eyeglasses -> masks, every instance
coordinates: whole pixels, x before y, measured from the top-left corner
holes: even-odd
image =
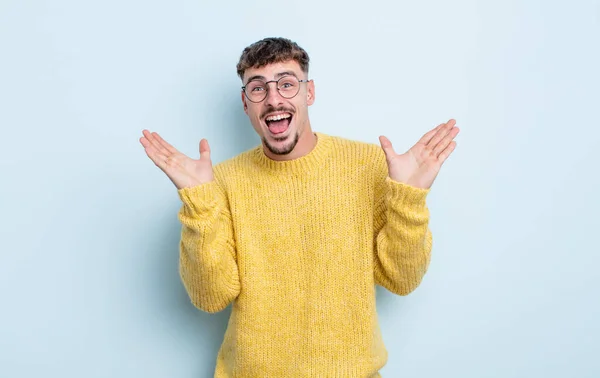
[[[242,89],[249,101],[257,103],[263,101],[267,96],[269,89],[268,84],[272,82],[276,83],[277,90],[281,96],[287,99],[293,98],[299,93],[300,83],[305,83],[311,80],[300,80],[294,76],[284,76],[276,80],[267,81],[259,80],[250,80]]]

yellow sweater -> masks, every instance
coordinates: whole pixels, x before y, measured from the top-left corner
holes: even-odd
[[[432,242],[426,196],[430,189],[417,188],[389,179],[384,154],[380,146],[316,132],[317,144],[309,154],[295,160],[280,162],[269,159],[264,153],[261,145],[214,166],[215,181],[177,191],[183,204],[178,216],[182,226],[180,249],[180,275],[193,304],[201,310],[212,313],[220,311],[233,301],[232,311],[216,363],[215,377],[380,377],[379,371],[388,360],[377,318],[375,283],[399,295],[407,295],[419,285],[429,265]]]

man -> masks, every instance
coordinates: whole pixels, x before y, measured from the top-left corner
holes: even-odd
[[[243,108],[263,144],[212,167],[208,142],[203,138],[200,143],[200,159],[196,160],[183,155],[158,135],[144,130],[140,140],[148,156],[174,182],[183,205],[179,213],[182,229],[180,248],[180,275],[194,305],[206,312],[218,312],[233,302],[232,312],[216,362],[215,377],[380,377],[379,371],[387,362],[387,351],[383,343],[376,313],[375,284],[380,285],[399,295],[407,295],[419,285],[429,265],[432,242],[426,196],[441,166],[455,148],[458,130],[453,119],[426,133],[407,153],[397,155],[387,137],[380,136],[380,146],[312,131],[307,109],[315,100],[315,83],[308,78],[309,56],[296,43],[284,38],[267,38],[252,44],[243,51],[237,69],[243,84],[241,95]]]

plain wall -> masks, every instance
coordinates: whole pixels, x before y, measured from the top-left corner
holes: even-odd
[[[216,357],[231,309],[210,316],[192,307],[177,274],[180,202],[172,183],[146,156],[138,140],[144,127],[157,132],[186,154],[197,157],[199,139],[208,138],[215,164],[260,143],[242,109],[235,66],[243,47],[266,36],[286,36],[298,42],[311,56],[310,77],[316,81],[316,101],[310,111],[313,130],[378,144],[378,135],[388,135],[398,152],[405,152],[429,129],[454,117],[461,129],[457,149],[443,166],[428,198],[434,242],[432,264],[419,289],[403,298],[378,287],[378,310],[389,359],[381,374],[386,377],[600,377],[599,342],[600,338],[599,207],[600,9],[599,1],[429,1],[413,2],[371,1],[358,4],[316,1],[267,2],[0,0],[0,233],[0,377],[164,377],[177,378],[212,377]]]

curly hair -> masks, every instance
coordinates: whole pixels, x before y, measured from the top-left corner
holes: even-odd
[[[250,68],[259,68],[274,63],[284,62],[290,60],[294,60],[297,62],[304,73],[308,73],[309,65],[309,57],[306,51],[296,43],[286,38],[276,37],[265,38],[252,44],[244,49],[237,65],[237,74],[242,80],[246,70]]]

